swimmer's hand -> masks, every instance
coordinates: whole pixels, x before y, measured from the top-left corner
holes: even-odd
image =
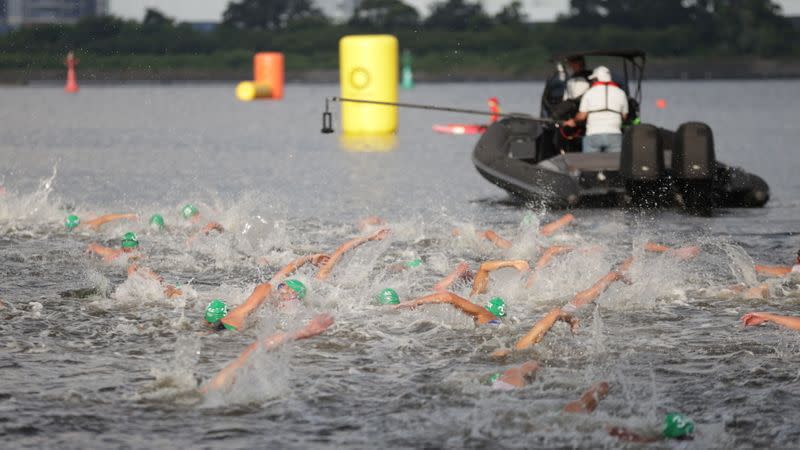
[[[334,322],[334,318],[329,314],[321,314],[316,316],[303,328],[293,333],[292,337],[296,340],[304,339],[318,335],[328,329]]]
[[[740,320],[745,327],[750,326],[755,326],[763,324],[769,322],[769,315],[765,313],[754,312],[750,312],[742,316]]]
[[[567,312],[562,312],[557,319],[564,322],[570,326],[570,330],[572,334],[576,334],[580,321],[581,320],[575,317],[571,314]]]
[[[315,254],[310,256],[310,262],[315,266],[320,267],[327,263],[330,259],[330,255],[321,253],[319,254]]]
[[[389,234],[390,232],[391,231],[387,228],[378,231],[372,235],[367,238],[370,241],[377,241],[385,239]]]
[[[490,355],[490,357],[497,359],[501,359],[506,357],[510,355],[511,351],[510,349],[500,349],[493,351]]]

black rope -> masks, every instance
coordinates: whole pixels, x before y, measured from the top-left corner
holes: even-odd
[[[518,113],[494,113],[486,111],[446,107],[418,104],[364,100],[336,97],[332,97],[330,101],[361,103],[379,105],[400,107],[420,109],[441,111],[489,116],[512,117],[523,118],[534,121],[546,123],[554,123],[553,119],[534,117],[526,114]]]

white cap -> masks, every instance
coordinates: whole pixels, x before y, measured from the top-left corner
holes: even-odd
[[[588,78],[591,80],[596,80],[600,82],[608,82],[612,81],[611,73],[607,67],[603,66],[597,66],[592,73]]]

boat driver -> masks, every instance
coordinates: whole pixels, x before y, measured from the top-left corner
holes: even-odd
[[[566,88],[564,92],[563,100],[579,100],[583,94],[590,89],[590,85],[589,76],[593,73],[586,69],[586,64],[584,56],[570,56],[567,60],[571,73],[570,77],[566,82]]]
[[[593,152],[620,152],[622,144],[622,134],[621,127],[629,112],[627,95],[612,79],[610,70],[604,66],[598,66],[589,77],[592,82],[590,89],[583,95],[580,102],[579,111],[574,118],[564,121],[562,126],[575,127],[577,122],[586,122],[586,134],[583,139],[582,148],[584,153]]]

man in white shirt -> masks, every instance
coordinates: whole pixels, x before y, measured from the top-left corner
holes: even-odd
[[[580,102],[579,111],[574,118],[563,122],[564,126],[575,127],[577,122],[586,121],[586,134],[583,140],[583,152],[621,152],[622,136],[621,127],[629,112],[627,95],[612,79],[609,69],[604,66],[599,66],[593,72],[589,79],[593,81],[591,88],[584,94]]]

